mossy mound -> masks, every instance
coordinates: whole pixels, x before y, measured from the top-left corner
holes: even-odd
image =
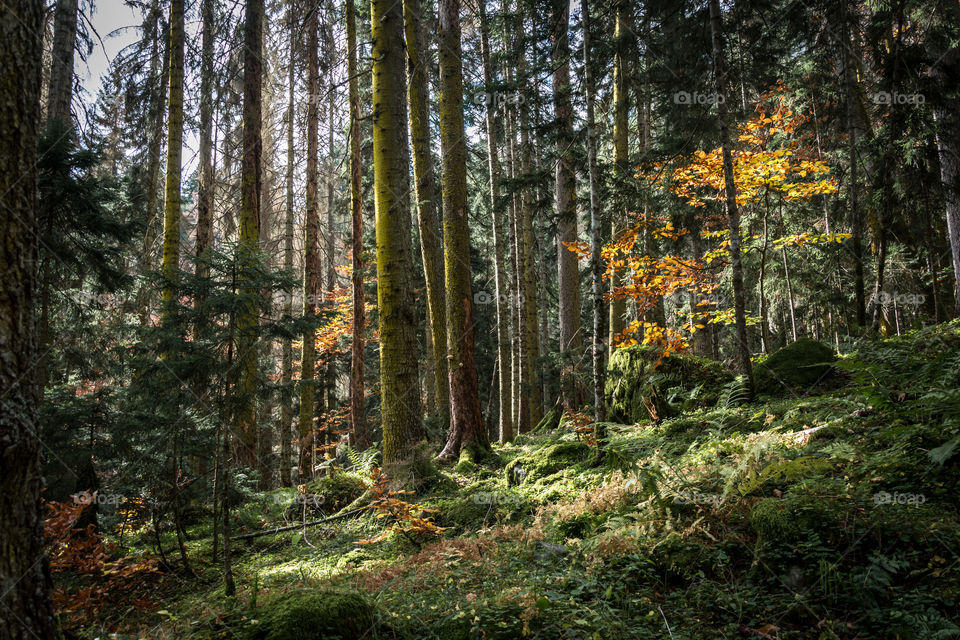
[[[754,503],[749,515],[749,522],[761,542],[775,545],[796,543],[813,535],[819,536],[821,542],[829,544],[840,530],[841,506],[834,501],[808,496],[792,496],[788,494],[784,499],[766,498]]]
[[[370,632],[375,623],[375,609],[360,592],[345,590],[309,590],[289,593],[258,610],[259,623],[250,635],[250,640],[323,640],[333,638],[341,640],[352,640],[371,636]]]
[[[651,419],[657,421],[676,415],[679,411],[667,401],[672,390],[686,392],[693,401],[685,409],[715,405],[719,390],[734,377],[718,362],[686,354],[675,354],[661,360],[661,351],[644,345],[614,350],[610,357],[605,386],[605,397],[608,409],[608,419],[615,422],[634,424]]]
[[[509,485],[515,485],[530,482],[546,477],[583,461],[590,456],[590,447],[581,442],[566,441],[553,444],[520,456],[510,462],[505,469],[506,478]]]
[[[834,372],[834,363],[837,359],[835,352],[828,346],[818,341],[804,337],[782,348],[754,366],[754,384],[757,392],[769,394],[798,388],[805,390],[829,378]]]
[[[288,508],[288,516],[292,518],[301,517],[305,507],[308,515],[321,516],[332,514],[344,508],[364,493],[368,484],[367,480],[359,474],[344,472],[338,472],[331,476],[327,476],[316,479],[307,484],[305,493],[298,494]]]
[[[563,416],[563,410],[559,403],[553,406],[543,417],[534,428],[531,432],[536,432],[554,430],[558,427]]]

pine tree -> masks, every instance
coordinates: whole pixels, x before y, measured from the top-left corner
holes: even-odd
[[[443,166],[442,176],[445,278],[447,300],[448,344],[451,423],[447,441],[439,456],[441,461],[452,461],[460,455],[462,449],[488,449],[489,445],[481,413],[474,351],[473,298],[470,274],[470,245],[466,186],[466,145],[463,110],[463,88],[459,0],[439,0],[440,131]]]
[[[394,468],[411,460],[423,435],[417,364],[416,318],[413,295],[409,171],[409,151],[407,133],[405,54],[403,44],[403,17],[401,4],[392,0],[371,0],[373,76],[373,143],[377,260],[377,293],[380,339],[380,385],[383,434],[383,463],[389,468]]]

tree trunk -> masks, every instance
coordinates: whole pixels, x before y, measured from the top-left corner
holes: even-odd
[[[365,310],[363,280],[363,217],[361,183],[360,128],[356,22],[354,0],[347,0],[345,9],[347,25],[348,95],[350,114],[349,137],[351,189],[351,233],[352,273],[351,278],[352,300],[352,328],[350,388],[351,444],[360,449],[368,447],[370,443],[366,425],[364,371],[364,338]]]
[[[261,294],[251,281],[254,277],[250,272],[256,269],[255,256],[259,246],[261,190],[262,118],[261,111],[263,0],[246,0],[244,30],[244,68],[242,114],[243,128],[242,135],[240,229],[239,247],[241,251],[239,277],[240,291],[248,297],[237,319],[239,380],[236,390],[237,412],[235,422],[237,437],[235,444],[238,462],[249,467],[256,467],[257,424],[256,419],[256,391],[258,360],[257,330],[258,312],[254,297]]]
[[[614,238],[622,232],[627,219],[626,199],[622,193],[629,179],[628,152],[628,121],[629,117],[626,56],[630,53],[628,45],[628,18],[629,4],[623,0],[619,0],[616,5],[614,40],[613,97],[614,184],[617,190],[615,211],[613,223]],[[612,346],[615,335],[623,332],[625,327],[626,299],[622,297],[614,297],[611,301],[609,309],[610,319],[609,342]],[[624,274],[621,269],[615,269],[611,281],[611,291],[622,286]]]
[[[505,319],[510,317],[507,288],[505,278],[504,242],[502,224],[502,215],[504,204],[499,191],[500,169],[498,156],[496,110],[498,102],[495,98],[492,68],[490,59],[489,30],[484,0],[478,0],[479,12],[481,49],[485,94],[485,117],[487,136],[490,204],[492,216],[495,280],[496,289],[495,294],[497,325],[497,358],[501,371],[505,371],[510,361],[510,346],[509,327]],[[512,418],[512,388],[510,376],[499,375],[499,419],[499,443],[510,442],[514,436],[514,424]]]
[[[752,368],[747,331],[742,259],[740,247],[740,216],[737,203],[725,102],[726,71],[723,58],[722,23],[719,0],[710,0],[711,29],[716,91],[718,96],[717,107],[723,163],[725,190],[725,201],[729,235],[729,249],[734,297],[736,333],[736,353],[739,372],[746,377],[749,390],[748,394],[752,396]]]
[[[59,122],[66,127],[72,127],[71,107],[74,73],[74,53],[76,40],[79,0],[57,0],[54,23],[54,34],[51,53],[51,63],[47,99],[47,123]]]
[[[850,23],[849,8],[844,4],[845,41],[841,45],[844,66],[843,70],[846,107],[846,124],[848,136],[848,161],[850,178],[848,184],[848,205],[850,209],[851,223],[852,247],[854,263],[854,288],[856,320],[858,327],[863,328],[866,324],[866,306],[863,261],[863,220],[858,201],[859,184],[858,175],[856,103],[859,95],[854,67],[854,62],[851,58],[853,28]]]
[[[377,260],[377,290],[380,342],[380,381],[383,434],[383,462],[386,467],[407,463],[415,454],[417,444],[423,437],[417,363],[416,315],[413,295],[409,171],[409,152],[407,134],[406,86],[402,6],[392,0],[371,0],[373,78],[373,141]]]
[[[593,301],[593,384],[594,420],[599,423],[605,420],[604,392],[605,374],[604,340],[606,336],[604,324],[603,281],[603,269],[601,257],[602,244],[601,237],[602,228],[597,170],[595,118],[594,113],[594,84],[591,67],[590,48],[590,23],[589,0],[581,0],[583,31],[583,48],[585,96],[587,120],[587,141],[589,186],[590,192],[591,262]],[[596,433],[598,445],[604,439],[605,433]]]
[[[50,596],[52,584],[43,545],[43,519],[40,496],[43,482],[38,431],[38,406],[40,389],[31,373],[36,359],[36,334],[34,320],[38,226],[36,218],[36,175],[42,47],[40,37],[44,4],[36,0],[11,0],[0,5],[0,20],[4,37],[0,39],[0,76],[5,79],[0,92],[0,203],[5,213],[0,218],[0,259],[5,275],[0,284],[0,386],[5,395],[0,416],[0,521],[4,530],[0,546],[0,591],[3,595],[3,613],[0,617],[0,637],[12,640],[59,638]]]
[[[470,263],[470,246],[466,182],[466,146],[462,98],[463,88],[461,49],[460,0],[440,0],[439,9],[440,124],[443,171],[442,177],[445,278],[447,297],[448,344],[451,426],[447,442],[438,459],[450,462],[458,457],[462,448],[488,448],[489,444],[481,413],[474,351],[473,308]]]
[[[558,285],[561,352],[566,354],[564,367],[563,394],[568,407],[576,407],[580,402],[580,391],[573,375],[568,371],[578,362],[581,345],[579,274],[577,256],[562,243],[576,243],[578,236],[575,197],[575,177],[573,169],[575,158],[573,147],[573,115],[571,102],[570,69],[568,38],[569,4],[568,0],[553,0],[551,16],[550,35],[552,48],[554,109],[557,128],[557,154],[555,198],[555,205],[558,221],[557,249],[558,253]]]
[[[956,95],[953,84],[960,69],[960,46],[943,44],[948,47],[945,54],[936,51],[937,56],[943,56],[939,63],[933,66],[931,74],[942,89],[934,108],[936,123],[936,138],[939,154],[940,172],[945,198],[947,231],[951,252],[951,259],[954,275],[954,317],[960,317],[960,99]],[[942,16],[955,30],[960,24],[960,7],[955,3],[942,0],[938,3]]]
[[[200,105],[200,132],[199,147],[200,165],[197,204],[196,254],[200,261],[197,265],[197,275],[201,277],[209,277],[209,266],[202,261],[206,258],[206,253],[212,244],[213,227],[214,183],[215,177],[212,156],[213,118],[213,44],[214,0],[202,0],[201,9],[201,70]]]
[[[286,117],[287,160],[285,182],[285,211],[283,244],[284,248],[283,269],[291,273],[293,269],[294,199],[294,104],[295,74],[294,53],[296,40],[297,22],[292,6],[287,15],[290,38],[290,58],[288,62],[288,99]],[[283,339],[281,362],[281,400],[279,434],[281,451],[279,465],[281,485],[287,487],[292,485],[290,469],[292,448],[291,444],[293,416],[291,385],[292,380],[293,358],[292,338],[287,337]],[[285,291],[283,298],[283,308],[282,313],[285,318],[293,317],[293,291]]]
[[[427,312],[429,316],[430,342],[432,346],[433,380],[438,414],[445,423],[449,423],[449,392],[445,303],[442,238],[436,207],[436,186],[433,156],[430,145],[429,96],[428,70],[430,62],[425,27],[425,17],[428,6],[421,0],[404,0],[404,11],[407,53],[408,90],[411,143],[414,170],[418,225],[426,289]]]
[[[308,89],[306,182],[304,240],[303,312],[304,320],[312,323],[317,315],[320,272],[318,194],[318,115],[319,93],[318,32],[318,5],[313,5],[306,19],[307,41],[307,67]],[[316,370],[315,329],[311,326],[304,331],[302,342],[299,420],[298,434],[300,447],[299,464],[301,482],[312,477],[315,465],[313,440],[316,411]]]
[[[168,112],[167,145],[162,264],[163,284],[162,301],[164,305],[163,316],[167,318],[173,301],[179,263],[181,200],[181,160],[183,129],[183,90],[184,68],[184,0],[171,0],[169,55],[170,59],[168,86]]]

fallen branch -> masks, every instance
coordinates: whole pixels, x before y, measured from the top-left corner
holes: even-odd
[[[345,518],[356,514],[366,509],[366,506],[355,509],[319,520],[303,523],[298,523],[293,525],[275,528],[263,531],[254,532],[231,537],[231,540],[239,540],[250,539],[259,537],[313,526]]]

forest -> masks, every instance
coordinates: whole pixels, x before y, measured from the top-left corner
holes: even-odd
[[[921,640],[960,638],[960,5],[949,0],[2,0],[0,21],[0,640],[628,639]]]

